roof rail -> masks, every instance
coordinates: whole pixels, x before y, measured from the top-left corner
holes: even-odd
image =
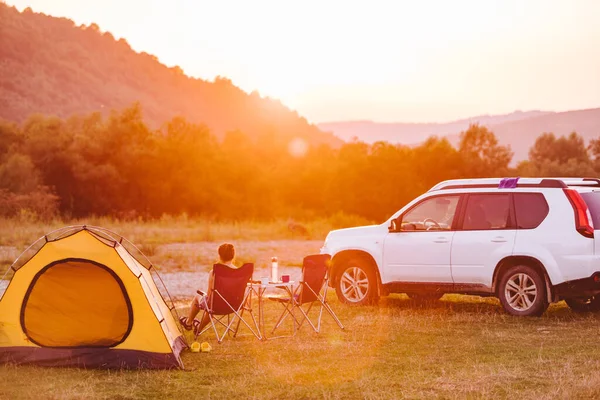
[[[452,189],[479,188],[499,188],[499,184],[503,178],[478,178],[476,179],[460,179],[444,181],[439,183],[432,187],[429,191]],[[520,178],[515,186],[519,188],[567,188],[568,187],[567,183],[560,178]],[[584,186],[593,186],[592,181]],[[600,187],[600,178],[597,183]],[[580,178],[578,181],[583,182]]]
[[[600,179],[587,177],[588,178],[576,178],[568,177],[566,178],[555,178],[561,180],[567,184],[568,186],[587,187],[600,187]]]

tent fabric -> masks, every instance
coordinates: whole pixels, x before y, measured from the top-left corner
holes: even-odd
[[[0,363],[29,364],[45,367],[72,367],[106,369],[167,369],[183,367],[180,358],[174,354],[179,354],[182,350],[188,347],[183,338],[179,337],[174,344],[174,350],[172,354],[150,353],[145,351],[102,348],[82,348],[70,349],[15,347],[0,349]]]
[[[91,368],[183,368],[179,353],[187,346],[174,317],[153,280],[148,262],[139,262],[141,252],[135,258],[122,244],[123,238],[115,237],[99,228],[71,227],[45,237],[43,246],[34,243],[35,252],[27,254],[27,260],[18,259],[14,274],[0,301],[0,362],[25,363],[49,366],[83,366]]]
[[[120,279],[108,267],[84,260],[67,259],[55,262],[41,270],[34,278],[25,296],[21,317],[21,323],[25,333],[34,343],[48,347],[111,347],[123,341],[131,329],[133,321],[130,301]],[[53,318],[46,318],[51,314]]]

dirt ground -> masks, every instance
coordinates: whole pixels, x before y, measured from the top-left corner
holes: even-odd
[[[220,242],[196,242],[194,243],[171,243],[144,249],[149,259],[155,265],[169,293],[174,300],[186,300],[192,297],[197,289],[206,290],[209,271],[216,260],[216,251]],[[323,243],[321,240],[280,240],[266,241],[241,240],[233,242],[236,248],[236,264],[240,265],[246,262],[251,262],[255,264],[254,279],[271,276],[271,257],[276,256],[278,260],[278,275],[289,274],[292,280],[297,281],[301,278],[301,267],[303,256],[318,253]],[[0,255],[5,259],[4,267],[0,272],[0,278],[19,254],[15,247],[0,246]],[[0,280],[0,296],[5,291],[8,281]],[[161,288],[160,281],[156,285]]]

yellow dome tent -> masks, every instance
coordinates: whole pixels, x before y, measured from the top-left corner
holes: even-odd
[[[90,368],[150,368],[154,369],[183,368],[180,353],[187,345],[173,314],[174,305],[161,279],[162,286],[172,306],[167,305],[152,276],[159,278],[155,269],[145,256],[132,244],[122,237],[102,228],[86,226],[73,226],[60,229],[41,238],[33,244],[11,266],[14,273],[0,300],[0,363],[33,364],[44,366],[76,366]]]

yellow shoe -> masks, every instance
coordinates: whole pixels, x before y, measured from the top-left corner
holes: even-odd
[[[190,350],[193,352],[199,352],[201,347],[200,343],[198,342],[193,342],[190,347]]]
[[[204,352],[210,352],[212,349],[211,345],[207,342],[203,342],[201,345],[201,351]]]

